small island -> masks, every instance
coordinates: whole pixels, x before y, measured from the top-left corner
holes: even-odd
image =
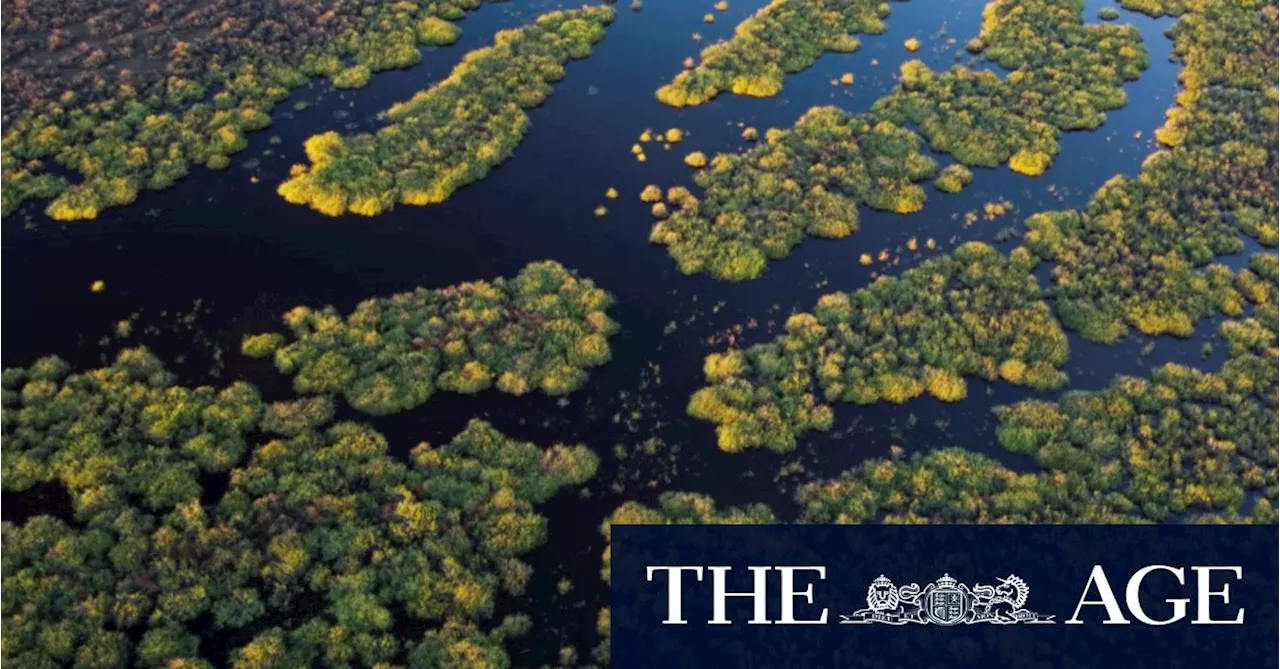
[[[774,0],[737,26],[731,39],[711,45],[700,53],[701,61],[695,68],[679,73],[671,83],[659,88],[656,94],[660,102],[675,107],[698,106],[725,92],[756,97],[771,97],[781,92],[784,75],[799,72],[811,66],[824,52],[854,52],[861,44],[852,34],[879,34],[885,31],[883,20],[889,13],[889,5],[879,0]]]
[[[390,123],[375,133],[346,136],[330,131],[306,140],[307,165],[294,165],[290,178],[279,186],[278,193],[291,203],[306,205],[326,215],[337,216],[346,213],[374,216],[398,204],[423,205],[445,202],[458,188],[484,178],[491,168],[510,158],[530,123],[524,110],[540,105],[552,92],[551,83],[563,79],[565,62],[586,57],[615,17],[612,8],[600,6],[543,14],[534,24],[497,34],[494,45],[470,52],[444,81],[387,111]]]
[[[425,289],[365,300],[344,318],[332,306],[319,310],[299,305],[284,316],[293,338],[287,345],[282,337],[255,335],[246,338],[242,351],[256,357],[272,356],[279,371],[293,375],[293,387],[300,394],[342,393],[351,406],[367,414],[382,415],[417,408],[438,390],[471,394],[492,387],[517,396],[538,388],[551,395],[567,394],[585,383],[588,369],[605,363],[612,357],[607,338],[619,329],[606,313],[613,298],[588,279],[579,279],[556,262],[546,261],[529,265],[515,277],[464,283],[441,289]]]
[[[938,165],[921,151],[921,142],[915,133],[888,122],[877,122],[864,115],[851,115],[832,106],[811,108],[790,130],[770,129],[765,142],[738,154],[719,154],[694,180],[705,191],[700,200],[690,195],[671,203],[680,205],[670,217],[655,224],[649,239],[665,246],[684,274],[706,273],[720,279],[733,281],[755,279],[763,274],[767,260],[785,258],[806,235],[825,238],[845,238],[859,229],[858,205],[904,214],[919,211],[924,205],[925,191],[915,183],[934,177]]]
[[[1049,390],[1067,383],[1061,367],[1068,357],[1068,339],[1053,317],[1033,273],[1038,261],[1028,250],[1019,247],[1007,256],[980,242],[968,242],[949,256],[929,260],[897,277],[884,277],[852,293],[833,293],[820,298],[813,313],[795,313],[786,321],[786,332],[771,342],[708,356],[703,367],[708,386],[695,392],[687,407],[690,415],[716,424],[719,448],[732,453],[760,445],[782,453],[795,449],[797,438],[808,430],[829,430],[834,419],[832,405],[839,402],[867,405],[882,401],[900,404],[927,393],[945,402],[958,402],[968,395],[964,375]]]

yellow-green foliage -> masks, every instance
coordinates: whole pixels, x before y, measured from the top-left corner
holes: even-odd
[[[368,67],[362,64],[356,64],[336,74],[332,79],[334,87],[340,89],[352,89],[361,88],[368,84],[371,77],[372,73]]]
[[[679,73],[671,83],[657,90],[657,98],[665,104],[676,107],[697,106],[724,92],[757,97],[769,97],[781,92],[784,75],[801,71],[809,67],[825,52],[853,52],[860,46],[854,33],[879,34],[885,29],[882,19],[887,15],[888,5],[875,0],[774,0],[737,26],[732,39],[712,45],[701,51],[701,62],[695,68]]]
[[[539,105],[552,91],[550,83],[563,78],[565,61],[586,57],[615,15],[609,7],[589,7],[578,10],[552,12],[539,17],[534,24],[496,34],[495,44],[469,53],[444,81],[391,108],[387,115],[391,123],[376,133],[344,136],[331,132],[309,138],[305,147],[310,164],[297,169],[277,190],[288,202],[306,205],[329,216],[350,213],[372,216],[400,204],[423,205],[444,202],[459,188],[483,178],[490,169],[510,157],[522,139],[529,120],[524,110]]]
[[[1180,15],[1187,11],[1188,5],[1201,6],[1212,4],[1207,2],[1190,3],[1185,0],[1120,0],[1120,5],[1126,9],[1143,13],[1153,17],[1160,17],[1166,14],[1176,16]]]
[[[453,23],[435,17],[429,16],[422,19],[417,25],[417,37],[419,42],[432,46],[452,45],[461,37],[461,30]]]
[[[1275,304],[1267,301],[1263,320],[1226,321],[1221,329],[1231,357],[1217,372],[1209,373],[1170,363],[1160,368],[1149,379],[1122,376],[1100,391],[1070,391],[1054,401],[1031,400],[996,408],[998,441],[1007,450],[1033,458],[1043,470],[1022,475],[984,456],[955,448],[931,451],[904,461],[869,459],[835,480],[817,481],[801,488],[797,497],[803,508],[800,523],[1118,523],[1181,522],[1276,523],[1277,489],[1277,331]],[[1269,257],[1270,285],[1274,291],[1275,256]]]
[[[1274,317],[1268,330],[1254,320],[1224,323],[1224,335],[1252,328],[1262,333],[1253,346],[1236,347],[1231,358],[1218,372],[1210,373],[1171,363],[1156,370],[1150,380],[1120,376],[1104,391],[1070,391],[1056,402],[1028,401],[997,409],[999,442],[1009,450],[1031,456],[1053,475],[1073,481],[1066,489],[1082,492],[1109,510],[1120,512],[1130,509],[1145,520],[1164,521],[1172,514],[1225,513],[1233,519],[1248,511],[1246,497],[1249,491],[1261,492],[1274,503],[1276,496],[1277,429],[1275,400],[1276,372]]]
[[[1105,112],[1123,106],[1127,100],[1121,83],[1136,79],[1148,64],[1140,33],[1133,26],[1084,25],[1082,0],[995,0],[985,7],[980,35],[973,45],[985,58],[1011,71],[1005,77],[960,66],[936,74],[917,60],[902,65],[901,86],[873,106],[873,113],[899,124],[916,124],[932,148],[950,153],[966,166],[993,167],[1008,162],[1015,171],[1032,176],[1044,173],[1059,150],[1060,131],[1098,128],[1105,120]]]
[[[330,306],[320,311],[298,306],[284,316],[295,340],[275,350],[275,363],[280,371],[294,376],[293,387],[299,393],[342,393],[354,408],[377,416],[419,407],[437,390],[472,394],[496,385],[502,391],[519,395],[537,388],[555,396],[573,391],[586,381],[586,370],[610,360],[609,338],[618,328],[605,312],[613,302],[611,296],[588,279],[579,279],[555,262],[547,261],[528,265],[515,278],[465,283],[442,289],[420,289],[387,297],[367,299],[345,318]]]
[[[973,176],[971,171],[963,165],[953,164],[943,168],[933,183],[938,190],[947,193],[957,193],[972,182]]]
[[[222,389],[177,387],[155,357],[141,349],[123,351],[110,367],[68,376],[63,362],[51,357],[3,373],[3,487],[7,496],[43,484],[62,484],[75,505],[70,519],[41,514],[4,526],[5,660],[18,666],[125,666],[129,657],[153,666],[201,667],[229,653],[231,666],[260,666],[268,658],[284,667],[329,666],[340,653],[359,657],[362,665],[388,664],[401,657],[425,657],[448,666],[508,665],[503,640],[528,628],[523,616],[487,621],[499,596],[523,592],[532,569],[518,558],[546,540],[546,522],[533,506],[593,476],[599,459],[584,446],[542,448],[508,438],[477,420],[440,448],[424,444],[393,458],[385,438],[367,426],[347,422],[325,427],[334,410],[328,397],[273,404],[265,414],[257,391],[241,381]],[[425,634],[403,637],[391,633],[398,623],[424,626]],[[261,429],[284,437],[247,445],[261,417]],[[219,489],[203,489],[205,478],[217,482]]]
[[[1114,343],[1132,326],[1147,335],[1191,336],[1196,324],[1216,311],[1238,317],[1253,291],[1241,290],[1237,275],[1226,266],[1211,264],[1216,256],[1240,253],[1245,248],[1239,233],[1249,234],[1270,247],[1276,244],[1277,196],[1275,178],[1277,131],[1275,120],[1277,64],[1274,42],[1277,36],[1276,9],[1270,6],[1206,3],[1201,10],[1187,12],[1174,29],[1175,48],[1187,65],[1180,79],[1185,87],[1158,138],[1174,147],[1149,156],[1136,180],[1117,175],[1099,190],[1082,212],[1045,212],[1028,220],[1027,246],[1053,263],[1058,313],[1064,324],[1091,340]]]
[[[725,280],[755,279],[765,270],[766,259],[785,258],[806,234],[826,238],[843,238],[858,230],[858,205],[907,214],[923,208],[925,193],[915,182],[933,177],[937,163],[920,152],[920,142],[916,134],[887,122],[875,123],[866,116],[852,116],[834,107],[816,107],[808,111],[791,130],[770,130],[766,142],[739,154],[720,154],[694,179],[705,191],[700,201],[688,196],[672,203],[681,205],[670,219],[655,224],[650,237],[653,242],[665,245],[684,273],[707,273]]]
[[[657,507],[649,507],[633,501],[626,502],[614,510],[600,527],[606,541],[601,578],[608,583],[611,579],[611,550],[608,544],[611,539],[611,528],[615,525],[739,525],[772,524],[778,522],[772,511],[762,503],[739,507],[718,508],[713,498],[702,494],[687,492],[666,492],[659,496]]]
[[[186,25],[166,25],[182,13],[131,18],[132,8],[109,8],[89,17],[89,24],[119,26],[123,33],[109,41],[91,34],[78,44],[91,54],[57,70],[52,81],[41,75],[12,78],[6,91],[26,101],[20,111],[6,115],[0,174],[0,213],[8,214],[27,200],[56,198],[45,210],[51,218],[69,221],[91,219],[106,208],[131,204],[142,189],[162,190],[186,175],[192,163],[222,170],[231,163],[228,156],[248,146],[244,134],[270,126],[272,109],[313,76],[329,76],[339,89],[365,86],[372,73],[415,65],[422,59],[415,45],[419,40],[441,44],[456,41],[458,29],[443,19],[455,20],[481,5],[479,0],[445,0],[429,3],[376,3],[372,5],[303,2],[265,20],[252,7],[224,20],[205,16],[199,39],[192,42]],[[35,57],[66,60],[71,55],[65,47],[47,46],[17,34],[5,36],[24,41]],[[46,171],[43,161],[49,159],[84,176],[79,186]],[[157,57],[160,67],[137,69],[126,61],[139,58],[148,62]],[[29,35],[52,34],[55,25],[27,29]],[[209,8],[214,17],[229,10],[220,6]],[[323,20],[299,25],[322,14]],[[257,20],[264,30],[249,28]],[[101,59],[119,66],[105,68]]]
[[[277,333],[263,333],[254,335],[248,335],[243,338],[241,348],[242,355],[252,358],[263,358],[273,355],[278,348],[284,344],[285,340],[284,335]]]
[[[1000,375],[1001,364],[1015,359],[1024,371],[1008,381],[1041,389],[1060,387],[1067,378],[1058,368],[1067,360],[1068,341],[1042,299],[1033,271],[1038,261],[1022,247],[1006,257],[982,243],[972,242],[957,249],[953,255],[930,260],[896,278],[884,277],[857,292],[824,295],[812,313],[794,314],[786,321],[786,332],[772,342],[709,357],[704,368],[708,385],[694,394],[687,409],[692,416],[715,423],[721,449],[732,452],[759,445],[782,452],[795,448],[797,437],[810,429],[825,430],[832,424],[832,403],[906,402],[926,392],[946,402],[960,401],[967,394],[965,375],[995,381]]]

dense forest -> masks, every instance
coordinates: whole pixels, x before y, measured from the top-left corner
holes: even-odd
[[[324,424],[331,414],[318,410],[281,425],[280,418],[299,411],[289,405],[265,405],[254,388],[240,381],[223,389],[179,387],[149,351],[131,348],[108,367],[74,374],[56,357],[45,358],[26,369],[6,369],[3,378],[3,483],[8,492],[56,482],[73,494],[74,512],[69,522],[41,514],[20,525],[4,523],[4,657],[20,666],[115,666],[264,667],[372,665],[394,661],[413,667],[507,667],[503,639],[528,630],[529,621],[517,615],[482,629],[501,593],[522,593],[532,570],[518,558],[546,539],[545,522],[533,506],[593,476],[599,459],[585,446],[541,448],[507,438],[482,421],[474,421],[448,444],[415,446],[408,462],[389,456],[387,441],[369,426],[353,423]],[[395,633],[400,619],[425,622],[427,631],[416,639]],[[208,482],[220,472],[222,484]]]
[[[368,5],[330,0],[304,0],[287,3],[178,0],[165,3],[139,3],[128,0],[75,1],[64,3],[6,2],[3,24],[4,122],[0,210],[7,215],[28,199],[54,199],[45,212],[59,220],[93,219],[104,208],[131,204],[142,189],[163,190],[186,175],[193,164],[221,170],[230,164],[228,156],[246,148],[245,134],[271,125],[273,109],[312,77],[326,77],[341,88],[361,87],[373,72],[413,66],[422,60],[418,45],[444,45],[456,41],[459,29],[450,22],[481,6],[482,0],[446,0],[428,3],[380,3]],[[58,172],[77,172],[84,180],[73,182]],[[64,170],[48,169],[50,159]]]
[[[447,78],[406,102],[394,105],[386,114],[391,123],[376,132],[347,137],[332,131],[311,137],[305,144],[309,165],[295,165],[290,179],[279,186],[279,194],[291,203],[305,204],[332,217],[350,212],[371,217],[397,204],[424,205],[445,201],[460,187],[483,178],[490,169],[510,157],[521,141],[529,123],[524,110],[541,104],[552,91],[550,84],[563,78],[565,61],[586,57],[614,18],[613,10],[605,6],[543,14],[533,25],[497,34],[494,45],[468,53]]]
[[[411,292],[365,300],[345,319],[332,307],[316,310],[300,305],[283,316],[294,340],[288,343],[279,332],[246,336],[241,351],[252,357],[272,357],[279,371],[293,375],[293,388],[300,394],[341,393],[351,406],[368,414],[381,415],[417,408],[438,390],[472,394],[496,385],[499,390],[518,396],[538,388],[551,395],[564,395],[585,383],[588,369],[606,363],[611,355],[608,339],[618,328],[606,313],[613,298],[589,279],[580,279],[552,260],[528,265],[517,277],[464,283],[442,289],[419,288]]]

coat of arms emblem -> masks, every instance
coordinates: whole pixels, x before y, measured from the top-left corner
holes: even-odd
[[[1030,589],[1026,582],[1014,575],[999,579],[996,585],[977,584],[972,587],[959,582],[948,574],[944,574],[933,582],[921,587],[915,583],[898,587],[883,574],[873,581],[867,590],[867,608],[841,616],[841,624],[935,624],[945,626],[982,623],[999,624],[1053,624],[1052,617],[1027,610],[1025,606]]]

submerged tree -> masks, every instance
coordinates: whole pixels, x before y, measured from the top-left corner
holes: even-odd
[[[1041,213],[1028,220],[1027,247],[1054,263],[1053,280],[1058,312],[1064,324],[1091,340],[1111,343],[1124,336],[1130,326],[1150,335],[1191,336],[1196,324],[1216,311],[1239,317],[1246,301],[1228,267],[1211,263],[1215,257],[1243,251],[1242,232],[1273,248],[1277,243],[1276,130],[1277,16],[1274,6],[1209,2],[1189,13],[1174,27],[1175,51],[1187,65],[1180,77],[1184,87],[1155,137],[1170,149],[1150,155],[1137,178],[1114,177],[1096,193],[1083,211]]]
[[[450,22],[481,6],[481,0],[444,0],[428,3],[380,3],[368,6],[331,0],[296,0],[285,5],[273,3],[89,3],[73,0],[55,5],[15,5],[6,9],[4,28],[4,139],[0,162],[0,213],[9,214],[26,200],[54,198],[45,213],[58,220],[92,219],[105,208],[132,203],[142,189],[165,189],[187,174],[193,164],[222,170],[230,164],[229,155],[246,149],[246,134],[269,126],[273,109],[314,77],[327,77],[339,88],[364,86],[372,73],[415,65],[421,61],[418,45],[456,42],[459,29]],[[47,167],[49,159],[84,178],[76,184]]]

